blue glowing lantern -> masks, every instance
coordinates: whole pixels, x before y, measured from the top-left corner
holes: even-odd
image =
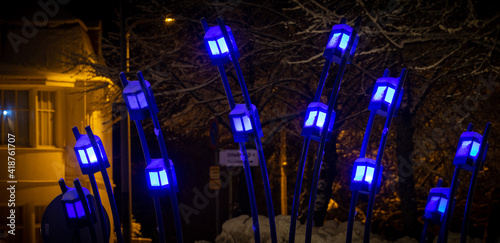
[[[86,225],[86,219],[90,216],[94,223],[97,221],[96,214],[94,208],[96,208],[90,205],[93,201],[90,193],[86,188],[82,188],[89,208],[90,215],[86,215],[83,204],[79,197],[76,188],[69,188],[63,195],[61,200],[67,222],[70,227],[81,227]]]
[[[82,174],[92,174],[106,168],[110,167],[110,165],[104,148],[101,139],[97,136],[93,135],[96,141],[99,149],[99,151],[95,151],[89,139],[88,135],[83,135],[79,134],[78,130],[74,126],[73,131],[77,140],[75,145],[74,150],[82,172]],[[97,156],[101,156],[103,164],[99,164],[99,161]]]
[[[321,137],[321,132],[325,126],[325,122],[327,113],[327,105],[320,102],[311,102],[307,108],[305,120],[301,135],[309,138],[316,141],[320,141]],[[335,118],[336,113],[332,110],[330,122],[328,126],[328,130],[326,140],[329,141],[331,137],[332,133],[333,126]]]
[[[425,209],[423,218],[427,219],[436,224],[440,224],[442,221],[446,211],[449,202],[450,192],[450,188],[437,187],[431,189],[429,195]]]
[[[329,60],[334,62],[340,64],[346,49],[353,30],[349,25],[345,24],[338,24],[332,27],[328,40],[323,56]],[[353,45],[351,49],[349,59],[348,57],[347,63],[351,63],[354,54],[358,43],[359,37],[360,36],[356,35]]]
[[[217,65],[221,65],[226,63],[230,61],[231,59],[227,43],[226,42],[219,26],[214,26],[209,28],[209,29],[205,34],[204,39],[205,45],[209,54],[212,64]],[[231,45],[234,51],[236,56],[235,58],[239,58],[240,56],[235,40],[230,27],[225,26],[231,41]]]
[[[146,97],[141,88],[139,81],[128,81],[122,93],[124,99],[130,116],[131,120],[144,120],[150,116],[150,112],[146,98]],[[145,82],[151,98],[153,94],[150,83],[146,80]]]
[[[235,142],[247,142],[254,138],[252,125],[251,120],[253,116],[253,118],[257,127],[257,133],[259,137],[263,137],[263,132],[261,127],[260,120],[256,107],[252,103],[251,107],[251,111],[248,111],[245,104],[236,104],[235,108],[230,112],[229,117],[231,125],[233,136]]]
[[[475,166],[478,161],[481,163],[478,157],[481,147],[482,136],[475,132],[464,132],[461,136],[459,141],[459,145],[454,159],[453,164],[459,168],[464,169],[470,171],[474,171]],[[486,154],[486,150],[482,156],[484,158]]]
[[[151,196],[160,196],[169,195],[169,188],[170,184],[168,180],[167,173],[167,169],[162,158],[157,159],[152,159],[150,164],[145,169],[149,192]],[[178,192],[177,180],[175,172],[174,165],[170,159],[170,169],[172,173],[174,180],[173,184],[176,192]]]
[[[375,113],[385,117],[387,116],[391,103],[394,102],[394,98],[396,91],[399,78],[384,77],[377,79],[368,109],[377,112]],[[403,90],[401,87],[401,91],[398,99],[397,100],[394,116],[396,116],[398,110],[402,99],[403,94]]]
[[[366,158],[358,158],[354,163],[353,167],[352,178],[350,188],[351,191],[359,191],[360,193],[369,194],[370,189],[373,183],[374,174],[376,166],[376,161],[372,159]],[[379,180],[377,184],[377,188],[379,188],[381,183],[383,167],[381,164],[379,174]]]

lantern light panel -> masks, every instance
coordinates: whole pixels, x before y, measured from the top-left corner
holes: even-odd
[[[482,139],[482,135],[478,133],[474,132],[464,132],[461,136],[459,141],[459,145],[454,159],[453,164],[458,167],[470,171],[474,171],[474,168],[477,162],[481,144]]]
[[[92,174],[100,170],[100,166],[98,162],[98,158],[90,141],[88,135],[84,135],[86,134],[80,136],[75,145],[74,150],[82,171],[82,174]],[[110,165],[103,146],[101,139],[97,136],[93,135],[98,145],[99,150],[98,155],[99,153],[104,163],[102,167],[106,168],[110,167]]]
[[[209,30],[205,33],[204,40],[205,44],[211,60],[214,65],[219,65],[227,63],[231,60],[230,53],[228,47],[221,30],[219,26],[214,26],[209,28]],[[225,26],[229,36],[233,50],[237,59],[240,55],[230,27]]]
[[[320,141],[321,137],[321,134],[325,124],[327,112],[327,105],[320,102],[313,102],[309,104],[309,105],[306,111],[306,115],[304,124],[301,135],[309,138],[316,141]],[[331,139],[332,131],[335,118],[335,111],[332,110],[331,116],[326,139],[328,141]]]
[[[336,24],[332,29],[330,33],[328,41],[323,56],[329,60],[340,64],[343,56],[347,47],[348,43],[353,31],[349,25],[345,24]],[[354,54],[358,43],[359,37],[360,36],[356,35],[353,45],[351,49],[349,59],[348,57],[347,63],[351,63]]]
[[[450,188],[436,187],[438,188],[432,188],[430,191],[427,203],[425,209],[423,218],[431,220],[434,224],[440,224],[442,221],[445,214],[448,203],[449,202]]]
[[[170,183],[169,183],[166,171],[167,169],[162,158],[152,159],[150,164],[146,168],[146,174],[148,183],[149,191],[151,196],[159,196],[168,195]],[[178,192],[177,181],[173,162],[170,159],[170,167],[174,181],[173,183],[175,191]]]
[[[378,79],[377,78],[372,96],[368,109],[375,112],[380,115],[386,117],[388,113],[390,106],[394,100],[394,97],[399,79],[400,78],[383,77]],[[401,91],[396,104],[396,111],[398,110],[402,99],[403,94],[403,90],[401,87]],[[397,113],[395,111],[394,116],[396,117]]]
[[[251,121],[250,119],[254,119],[256,125],[257,133],[259,137],[263,137],[263,134],[258,113],[255,105],[251,104],[251,111],[248,111],[245,104],[236,104],[235,108],[229,114],[232,132],[233,132],[234,141],[239,143],[240,142],[247,142],[254,138],[254,133]]]
[[[369,194],[370,189],[373,183],[373,179],[375,174],[376,161],[372,159],[366,158],[358,158],[354,163],[353,167],[352,182],[351,180],[350,191],[359,191],[360,193]],[[383,167],[381,164],[379,174],[379,180],[377,184],[377,188],[379,188],[381,183]]]
[[[145,94],[143,92],[139,81],[128,81],[128,83],[124,89],[122,93],[124,99],[128,110],[130,115],[131,120],[144,120],[150,116],[150,112]],[[145,81],[147,89],[149,90],[149,94],[152,96],[151,86],[149,82]]]
[[[85,225],[85,220],[87,216],[84,209],[83,204],[79,197],[76,188],[69,188],[63,195],[62,200],[61,198],[62,205],[66,213],[65,216],[68,223],[71,227],[80,227]],[[86,188],[82,188],[86,200],[88,205],[90,214],[95,216],[95,212],[91,206],[92,200],[89,200],[90,196],[90,192]],[[96,217],[91,217],[95,223],[96,221]]]

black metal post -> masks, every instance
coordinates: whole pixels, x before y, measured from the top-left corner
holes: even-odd
[[[123,243],[123,238],[121,230],[121,226],[117,208],[116,203],[108,174],[106,168],[103,167],[103,158],[97,152],[101,150],[98,146],[93,133],[89,125],[85,129],[93,148],[96,153],[96,155],[98,162],[101,167],[101,172],[106,189],[113,217],[114,225],[118,243]]]
[[[82,204],[86,217],[86,221],[91,237],[91,239],[93,243],[97,243],[97,238],[93,222],[91,213],[89,209],[89,205],[87,199],[84,194],[81,184],[78,178],[73,181],[73,183],[78,194],[78,196]]]
[[[438,239],[438,243],[448,242],[448,230],[450,221],[453,213],[452,206],[450,203],[447,206],[447,207],[445,215],[445,219],[443,220],[443,224],[441,227]],[[455,197],[456,192],[458,188],[458,182],[461,169],[457,167],[455,167],[454,173],[453,175],[450,193],[450,199],[454,199]],[[472,131],[474,126],[471,122],[468,126],[467,131],[468,132]]]
[[[464,216],[461,235],[461,243],[466,243],[468,231],[469,220],[471,208],[473,201],[474,194],[478,175],[481,168],[485,159],[483,155],[484,155],[487,147],[488,142],[487,142],[489,135],[491,131],[492,123],[488,122],[484,131],[481,143],[480,149],[472,176],[469,189],[468,194]]]

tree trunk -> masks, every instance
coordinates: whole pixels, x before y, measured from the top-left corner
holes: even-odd
[[[325,150],[325,155],[323,159],[324,162],[322,166],[321,171],[318,187],[317,196],[314,209],[314,226],[323,226],[327,212],[329,202],[332,195],[332,184],[336,175],[336,163],[338,159],[338,156],[336,152],[336,140],[338,133],[334,133],[332,136],[332,140],[327,143]]]
[[[399,173],[398,172],[399,180],[399,193],[401,200],[401,206],[403,229],[404,234],[413,237],[418,238],[422,228],[417,219],[418,215],[413,171],[411,158],[411,154],[414,148],[413,137],[415,129],[414,125],[412,123],[412,117],[407,107],[399,114],[402,116],[397,119],[397,130],[396,143]]]

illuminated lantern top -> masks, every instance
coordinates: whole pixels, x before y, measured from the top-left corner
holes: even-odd
[[[209,28],[209,30],[205,34],[204,39],[205,45],[209,54],[211,60],[214,65],[221,65],[231,61],[228,46],[226,42],[219,26],[214,26]],[[240,56],[235,40],[230,27],[225,26],[228,33],[231,41],[231,45],[234,51],[236,56],[235,58],[239,58]]]
[[[87,217],[86,213],[85,215],[84,205],[80,199],[77,190],[74,188],[69,188],[63,195],[62,199],[62,203],[67,221],[69,225],[74,227],[77,226],[81,226],[85,225],[85,221]],[[91,218],[96,221],[95,213],[94,211],[94,207],[90,206],[91,201],[90,192],[86,188],[82,188],[84,194],[87,201],[87,205],[89,205],[89,211],[92,215]]]
[[[327,105],[320,102],[311,102],[307,108],[305,120],[301,135],[309,138],[316,141],[320,141],[321,137],[321,133],[325,125],[326,118],[327,112]],[[326,140],[330,140],[332,133],[333,126],[335,118],[335,113],[332,109],[332,112],[330,122],[328,126],[328,130]]]
[[[229,117],[232,131],[235,142],[247,142],[254,138],[252,124],[250,119],[254,118],[255,123],[257,127],[257,133],[259,137],[263,137],[263,134],[258,113],[255,105],[251,104],[251,111],[248,111],[245,104],[236,104],[235,108],[230,112]]]
[[[345,52],[350,38],[352,34],[353,30],[349,25],[345,24],[336,24],[332,29],[330,33],[326,47],[323,56],[329,60],[339,64],[341,63],[341,60]],[[359,38],[357,34],[356,36],[353,45],[351,49],[349,59],[348,57],[347,63],[351,63],[354,54],[356,49]]]
[[[450,188],[437,187],[437,188],[431,188],[425,209],[424,218],[428,219],[432,222],[439,225],[442,221],[446,211],[449,200],[450,192]]]
[[[353,168],[350,190],[355,191],[359,191],[360,193],[369,194],[370,189],[373,183],[373,179],[375,174],[376,162],[375,160],[367,158],[358,158],[354,163]],[[377,188],[379,188],[381,183],[383,168],[381,164],[379,174],[379,180],[377,184]]]
[[[145,94],[143,92],[139,81],[127,81],[124,89],[122,93],[124,99],[130,116],[131,120],[144,120],[150,116],[150,112]],[[145,80],[146,86],[149,91],[151,98],[153,94],[150,83]]]
[[[99,149],[99,151],[95,151],[89,139],[88,135],[81,135],[76,127],[74,127],[73,131],[77,140],[77,141],[74,147],[74,150],[80,166],[82,174],[93,174],[101,170],[101,165],[103,169],[110,167],[110,165],[104,148],[101,139],[97,136],[93,135],[96,141]],[[99,164],[99,160],[98,155],[102,160],[102,165]]]
[[[399,79],[400,78],[383,77],[378,79],[377,79],[368,109],[372,111],[377,111],[375,113],[383,116],[387,116],[391,103],[395,101],[395,95]],[[396,104],[396,111],[393,116],[396,116],[398,110],[402,99],[403,93],[402,87],[400,94]]]
[[[458,167],[470,171],[474,171],[474,168],[477,162],[483,160],[478,160],[478,157],[481,147],[482,136],[478,133],[474,132],[464,132],[461,136],[459,141],[459,145],[454,159],[453,164]],[[485,158],[486,150],[482,157]]]
[[[152,159],[150,164],[145,169],[148,185],[149,191],[151,196],[161,196],[168,195],[170,183],[169,183],[167,175],[167,169],[162,158],[157,159]],[[173,181],[175,191],[178,192],[177,181],[175,172],[174,165],[170,159],[170,167],[172,174],[174,178],[174,183]]]

